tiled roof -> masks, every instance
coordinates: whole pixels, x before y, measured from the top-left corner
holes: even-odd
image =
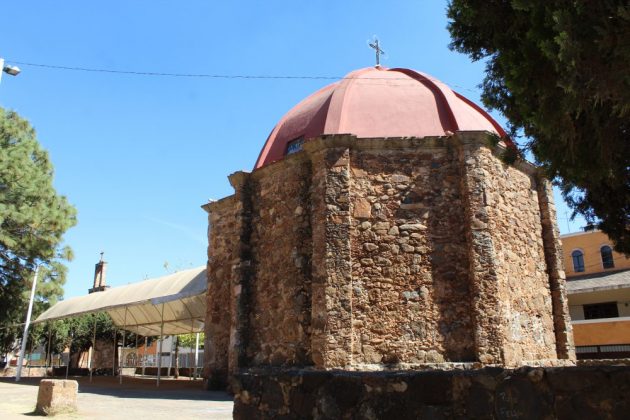
[[[589,292],[601,290],[605,290],[625,288],[630,288],[630,269],[611,272],[609,271],[572,277],[567,279],[567,290],[568,294],[573,294]]]
[[[506,133],[496,121],[480,107],[431,76],[408,69],[396,68],[370,67],[351,72],[342,79],[319,90],[302,101],[285,115],[271,132],[256,162],[255,169],[284,158],[291,144],[298,139],[306,140],[323,135],[351,134],[359,138],[380,138],[448,136],[458,131],[488,131],[506,138]],[[506,146],[513,146],[510,139],[505,139]]]

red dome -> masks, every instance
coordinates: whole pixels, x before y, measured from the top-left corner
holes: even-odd
[[[495,133],[502,137],[506,135],[501,126],[481,108],[463,96],[455,92],[441,82],[428,75],[408,69],[370,67],[352,72],[343,79],[321,89],[300,102],[281,119],[269,136],[256,162],[255,169],[283,158],[286,154],[288,145],[293,139],[307,139],[328,134],[352,134],[363,138],[444,136],[457,131],[487,131]]]

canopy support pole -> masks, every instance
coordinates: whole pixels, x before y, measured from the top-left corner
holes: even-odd
[[[89,379],[90,383],[92,382],[93,374],[93,359],[95,350],[96,338],[96,329],[97,321],[96,314],[94,314],[93,317],[94,321],[93,326],[92,348],[90,353],[89,356],[90,356],[89,361]]]
[[[68,360],[66,365],[66,369],[65,378],[67,381],[69,372],[69,367],[71,360],[71,354],[72,356],[71,349],[73,340],[74,332],[72,331],[70,335],[70,343],[68,347]]]
[[[190,361],[190,353],[187,353],[186,362],[187,366],[189,370],[189,378],[190,380],[194,380],[195,375],[196,371],[196,366],[193,367],[192,375],[190,374],[191,370]],[[191,328],[190,333],[192,337],[192,335],[194,331],[194,317],[193,319],[191,314]]]
[[[113,347],[112,358],[113,356],[112,365],[112,376],[116,376],[116,363],[117,343],[117,329],[114,329]]]
[[[156,386],[159,387],[160,382],[162,359],[163,334],[164,318],[164,303],[162,303],[161,312],[160,338],[159,348],[158,365],[157,379]]]
[[[159,363],[160,340],[159,336],[156,343],[155,354],[155,361],[154,363],[157,367],[160,362]],[[157,375],[156,376],[157,378]]]
[[[135,356],[134,371],[134,377],[135,377],[137,373],[138,361],[139,356],[138,349],[138,336],[137,332],[138,330],[136,325],[135,342],[135,352],[136,358]]]
[[[142,375],[144,378],[145,374],[146,362],[147,355],[148,337],[146,336],[145,335],[143,352],[142,363]]]
[[[200,334],[198,331],[196,334],[195,352],[195,356],[194,363],[195,361],[194,372],[194,379],[196,380],[198,376],[198,366],[199,346],[199,342]]]
[[[169,352],[169,362],[167,372],[167,377],[170,377],[171,375],[171,370],[173,362],[173,345],[175,340],[173,340],[173,337],[175,336],[171,336],[171,342]]]
[[[49,328],[48,343],[46,357],[46,361],[45,366],[49,368],[48,362],[50,357],[50,367],[52,367],[52,359],[51,350],[52,330],[52,324],[50,321],[48,324]]]
[[[34,274],[27,313],[27,315],[24,326],[24,330],[21,342],[21,346],[19,355],[16,376],[14,381],[19,382],[21,378],[22,366],[26,349],[28,338],[28,334],[32,312],[34,297],[36,289],[37,278],[39,270],[39,265],[36,265]]]
[[[30,374],[32,362],[33,343],[33,340],[31,340],[29,354],[28,353],[27,364],[27,370],[29,378],[31,376]]]
[[[126,323],[128,306],[125,306],[125,312],[122,333],[122,345],[119,360],[119,364],[120,368],[119,373],[119,384],[122,384],[123,379],[124,359],[125,361],[124,351],[125,347],[126,331]]]

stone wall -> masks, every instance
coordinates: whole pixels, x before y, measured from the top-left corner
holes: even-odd
[[[538,197],[541,215],[542,232],[545,256],[552,300],[554,327],[556,342],[556,352],[559,358],[575,360],[576,355],[566,290],[566,281],[562,258],[562,245],[558,226],[551,182],[539,175],[537,185]]]
[[[312,195],[312,227],[313,237],[312,280],[312,352],[314,364],[319,367],[326,368],[345,366],[352,364],[352,282],[350,236],[350,186],[349,149],[343,145],[339,147],[330,143],[331,147],[314,150],[309,153],[313,168]]]
[[[252,271],[254,278],[251,285],[250,311],[248,329],[247,350],[247,366],[272,365],[293,365],[306,366],[311,364],[310,324],[311,314],[311,256],[312,252],[310,222],[310,166],[307,161],[294,164],[273,167],[252,177],[251,201],[252,205],[251,230]]]
[[[230,344],[230,336],[234,334],[232,326],[231,317],[234,307],[232,296],[233,285],[236,281],[235,271],[241,263],[239,246],[241,231],[238,217],[241,207],[235,196],[231,196],[212,204],[212,210],[209,214],[209,224],[208,233],[209,241],[207,273],[208,278],[207,310],[205,323],[204,364],[204,377],[209,378],[211,387],[222,387],[226,383],[228,374],[228,356]]]
[[[229,178],[236,191],[233,196],[204,206],[209,214],[208,283],[206,329],[205,375],[217,388],[225,384],[228,373],[243,367],[263,365],[310,365],[311,277],[310,180],[309,163],[291,161],[280,165],[270,166],[254,174],[236,173]]]
[[[102,339],[98,338],[94,349],[91,348],[87,350],[78,352],[74,352],[71,354],[70,363],[71,369],[88,369],[90,365],[96,370],[107,370],[111,371],[114,364],[118,367],[118,353],[114,351],[114,346],[113,339]],[[67,353],[61,356],[63,359],[67,358]],[[90,361],[90,357],[92,357],[91,364]]]
[[[251,372],[240,374],[234,379],[235,402],[233,415],[235,419],[269,418],[358,419],[453,419],[618,419],[627,418],[630,408],[630,366],[592,366],[586,367],[542,368],[522,368],[515,370],[492,368],[469,370],[435,371],[362,372],[277,370]]]
[[[27,368],[26,366],[22,368],[21,375],[23,377],[43,377],[48,376],[52,368],[40,367]],[[0,369],[0,377],[15,377],[17,374],[17,367],[7,367]]]
[[[352,262],[352,315],[354,346],[354,363],[415,363],[474,360],[471,311],[469,295],[468,260],[461,189],[459,181],[457,157],[451,148],[427,148],[412,150],[356,150],[351,155],[352,177],[351,199],[352,207],[351,239]]]
[[[223,384],[229,375],[254,367],[267,366],[368,369],[414,364],[475,362],[505,366],[573,360],[571,331],[568,323],[563,275],[555,264],[559,259],[551,198],[544,180],[539,178],[534,167],[525,163],[512,166],[503,163],[485,133],[459,133],[455,136],[435,138],[360,139],[347,135],[321,137],[305,142],[304,150],[250,173],[239,172],[229,176],[236,194],[203,207],[209,212],[208,309],[206,323],[206,377]]]
[[[474,145],[464,145],[461,158],[465,169],[470,213],[474,213],[470,226],[475,235],[486,235],[485,253],[496,283],[492,292],[497,308],[479,310],[485,315],[493,317],[494,326],[485,330],[492,332],[495,351],[499,350],[498,360],[507,365],[518,365],[528,361],[556,358],[556,348],[549,278],[545,257],[540,210],[538,199],[536,172],[504,164],[489,148]]]
[[[114,351],[114,344],[112,339],[97,339],[96,342],[95,349],[92,354],[92,363],[91,365],[93,369],[109,369],[111,370],[115,362],[118,366],[118,358]],[[86,368],[90,365],[90,350],[79,353],[74,353],[72,357],[71,367]]]

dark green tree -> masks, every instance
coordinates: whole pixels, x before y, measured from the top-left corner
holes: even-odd
[[[0,108],[0,352],[7,353],[22,330],[14,325],[23,322],[29,297],[35,267],[39,264],[40,268],[34,311],[35,316],[62,297],[66,273],[66,269],[62,262],[73,258],[70,248],[61,246],[63,233],[76,223],[76,211],[63,196],[58,195],[53,186],[53,169],[47,154],[39,145],[34,130],[27,121],[21,118],[14,112]]]
[[[37,324],[28,337],[35,345],[42,344],[47,351],[49,347],[52,355],[64,352],[69,347],[72,355],[88,351],[92,345],[94,339],[108,343],[113,343],[115,333],[118,346],[123,344],[123,331],[117,328],[108,314],[104,312],[87,314],[43,324]],[[130,332],[124,332],[124,341],[127,346],[134,346],[137,338],[139,343],[144,343],[144,336],[137,336]]]
[[[559,185],[574,213],[584,215],[590,227],[598,227],[612,238],[618,251],[630,253],[630,5],[627,0],[451,0],[448,7],[449,29],[452,38],[451,49],[467,54],[474,60],[486,60],[486,74],[482,86],[482,100],[486,106],[501,111],[509,120],[511,136],[524,138],[523,148],[531,150],[536,160]]]
[[[179,346],[193,349],[195,348],[196,340],[196,333],[191,333],[189,334],[183,334],[178,336]],[[200,333],[199,344],[199,348],[203,350],[205,337],[204,333]]]
[[[96,322],[96,340],[113,340],[114,334],[117,330],[110,317],[105,312],[83,315],[54,322],[53,329],[52,347],[55,352],[62,352],[67,346],[71,346],[71,353],[74,354],[78,352],[87,351],[92,345],[94,334],[94,326]],[[40,337],[45,341],[45,333]]]

